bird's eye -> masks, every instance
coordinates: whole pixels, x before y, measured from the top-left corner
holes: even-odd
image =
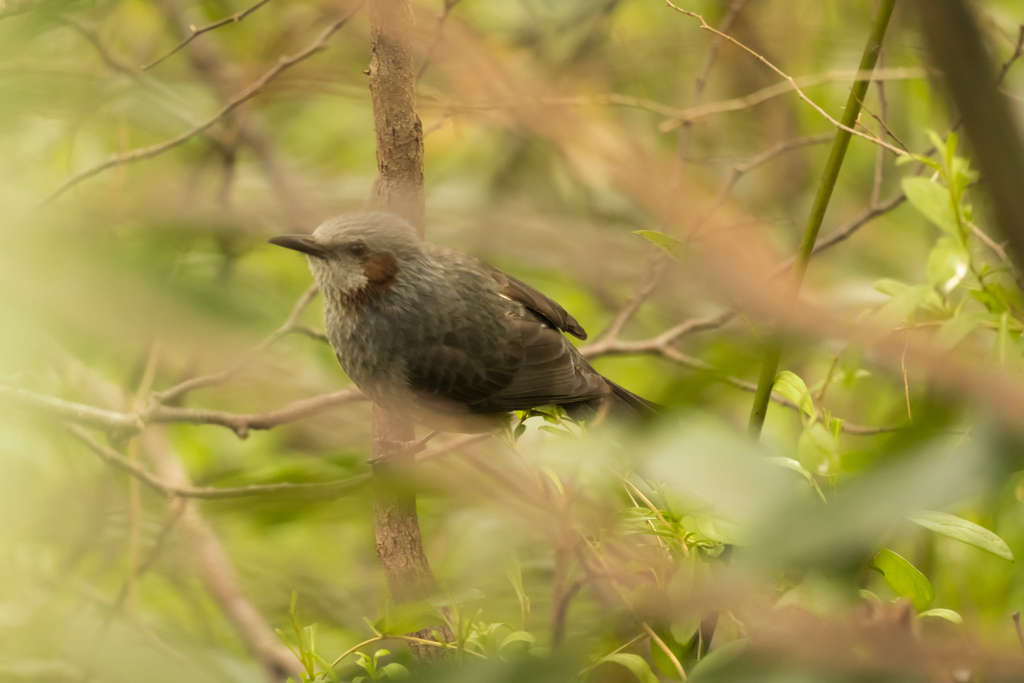
[[[360,242],[356,242],[351,244],[347,246],[348,251],[354,256],[360,257],[366,253],[366,245]]]

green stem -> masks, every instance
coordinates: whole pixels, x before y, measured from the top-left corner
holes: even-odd
[[[792,267],[789,294],[794,300],[798,294],[826,211],[851,138],[851,133],[840,128],[837,134],[811,210],[800,247]],[[775,330],[766,343],[765,353],[747,431],[754,440],[759,440],[782,352],[782,339],[781,330],[777,322]],[[883,40],[896,0],[882,0],[860,64],[860,72],[873,71],[881,49]],[[854,128],[870,83],[866,80],[854,82],[841,123],[848,128]]]

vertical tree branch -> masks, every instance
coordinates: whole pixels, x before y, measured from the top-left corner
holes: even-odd
[[[851,89],[842,120],[843,128],[838,129],[806,226],[803,239],[791,270],[790,294],[794,299],[798,294],[826,211],[851,139],[851,131],[856,123],[870,80],[856,81]],[[767,341],[762,367],[748,424],[748,430],[752,438],[759,439],[781,356],[782,346],[780,330],[776,330]],[[860,71],[873,71],[879,56],[883,40],[896,0],[882,0],[859,67]]]
[[[369,79],[375,126],[379,180],[376,186],[378,208],[401,216],[413,223],[422,238],[425,228],[425,207],[422,127],[416,109],[415,90],[416,74],[413,64],[414,17],[408,0],[369,0],[372,52]],[[372,417],[374,502],[374,518],[377,554],[382,564],[391,594],[396,603],[425,599],[437,591],[434,578],[425,554],[417,517],[415,492],[410,483],[410,472],[414,456],[403,448],[415,438],[414,426],[374,405]],[[410,642],[412,652],[417,661],[432,661],[444,656],[444,650]],[[451,632],[441,634],[451,641]],[[416,634],[429,639],[430,633]]]

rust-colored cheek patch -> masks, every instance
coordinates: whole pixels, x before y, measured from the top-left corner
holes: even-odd
[[[371,285],[387,288],[393,283],[398,271],[398,267],[397,260],[391,254],[381,253],[377,253],[366,258],[363,262],[364,273]]]

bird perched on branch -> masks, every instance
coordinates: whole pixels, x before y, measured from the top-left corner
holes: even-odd
[[[411,224],[396,216],[376,211],[346,214],[326,221],[311,235],[290,235],[271,238],[270,243],[307,254],[310,269],[324,299],[327,336],[345,372],[370,399],[389,410],[446,431],[485,431],[507,412],[559,404],[575,419],[588,419],[605,413],[614,418],[640,419],[656,412],[657,406],[601,376],[563,335],[563,331],[584,340],[587,332],[559,304],[516,278],[460,252],[420,240]]]

